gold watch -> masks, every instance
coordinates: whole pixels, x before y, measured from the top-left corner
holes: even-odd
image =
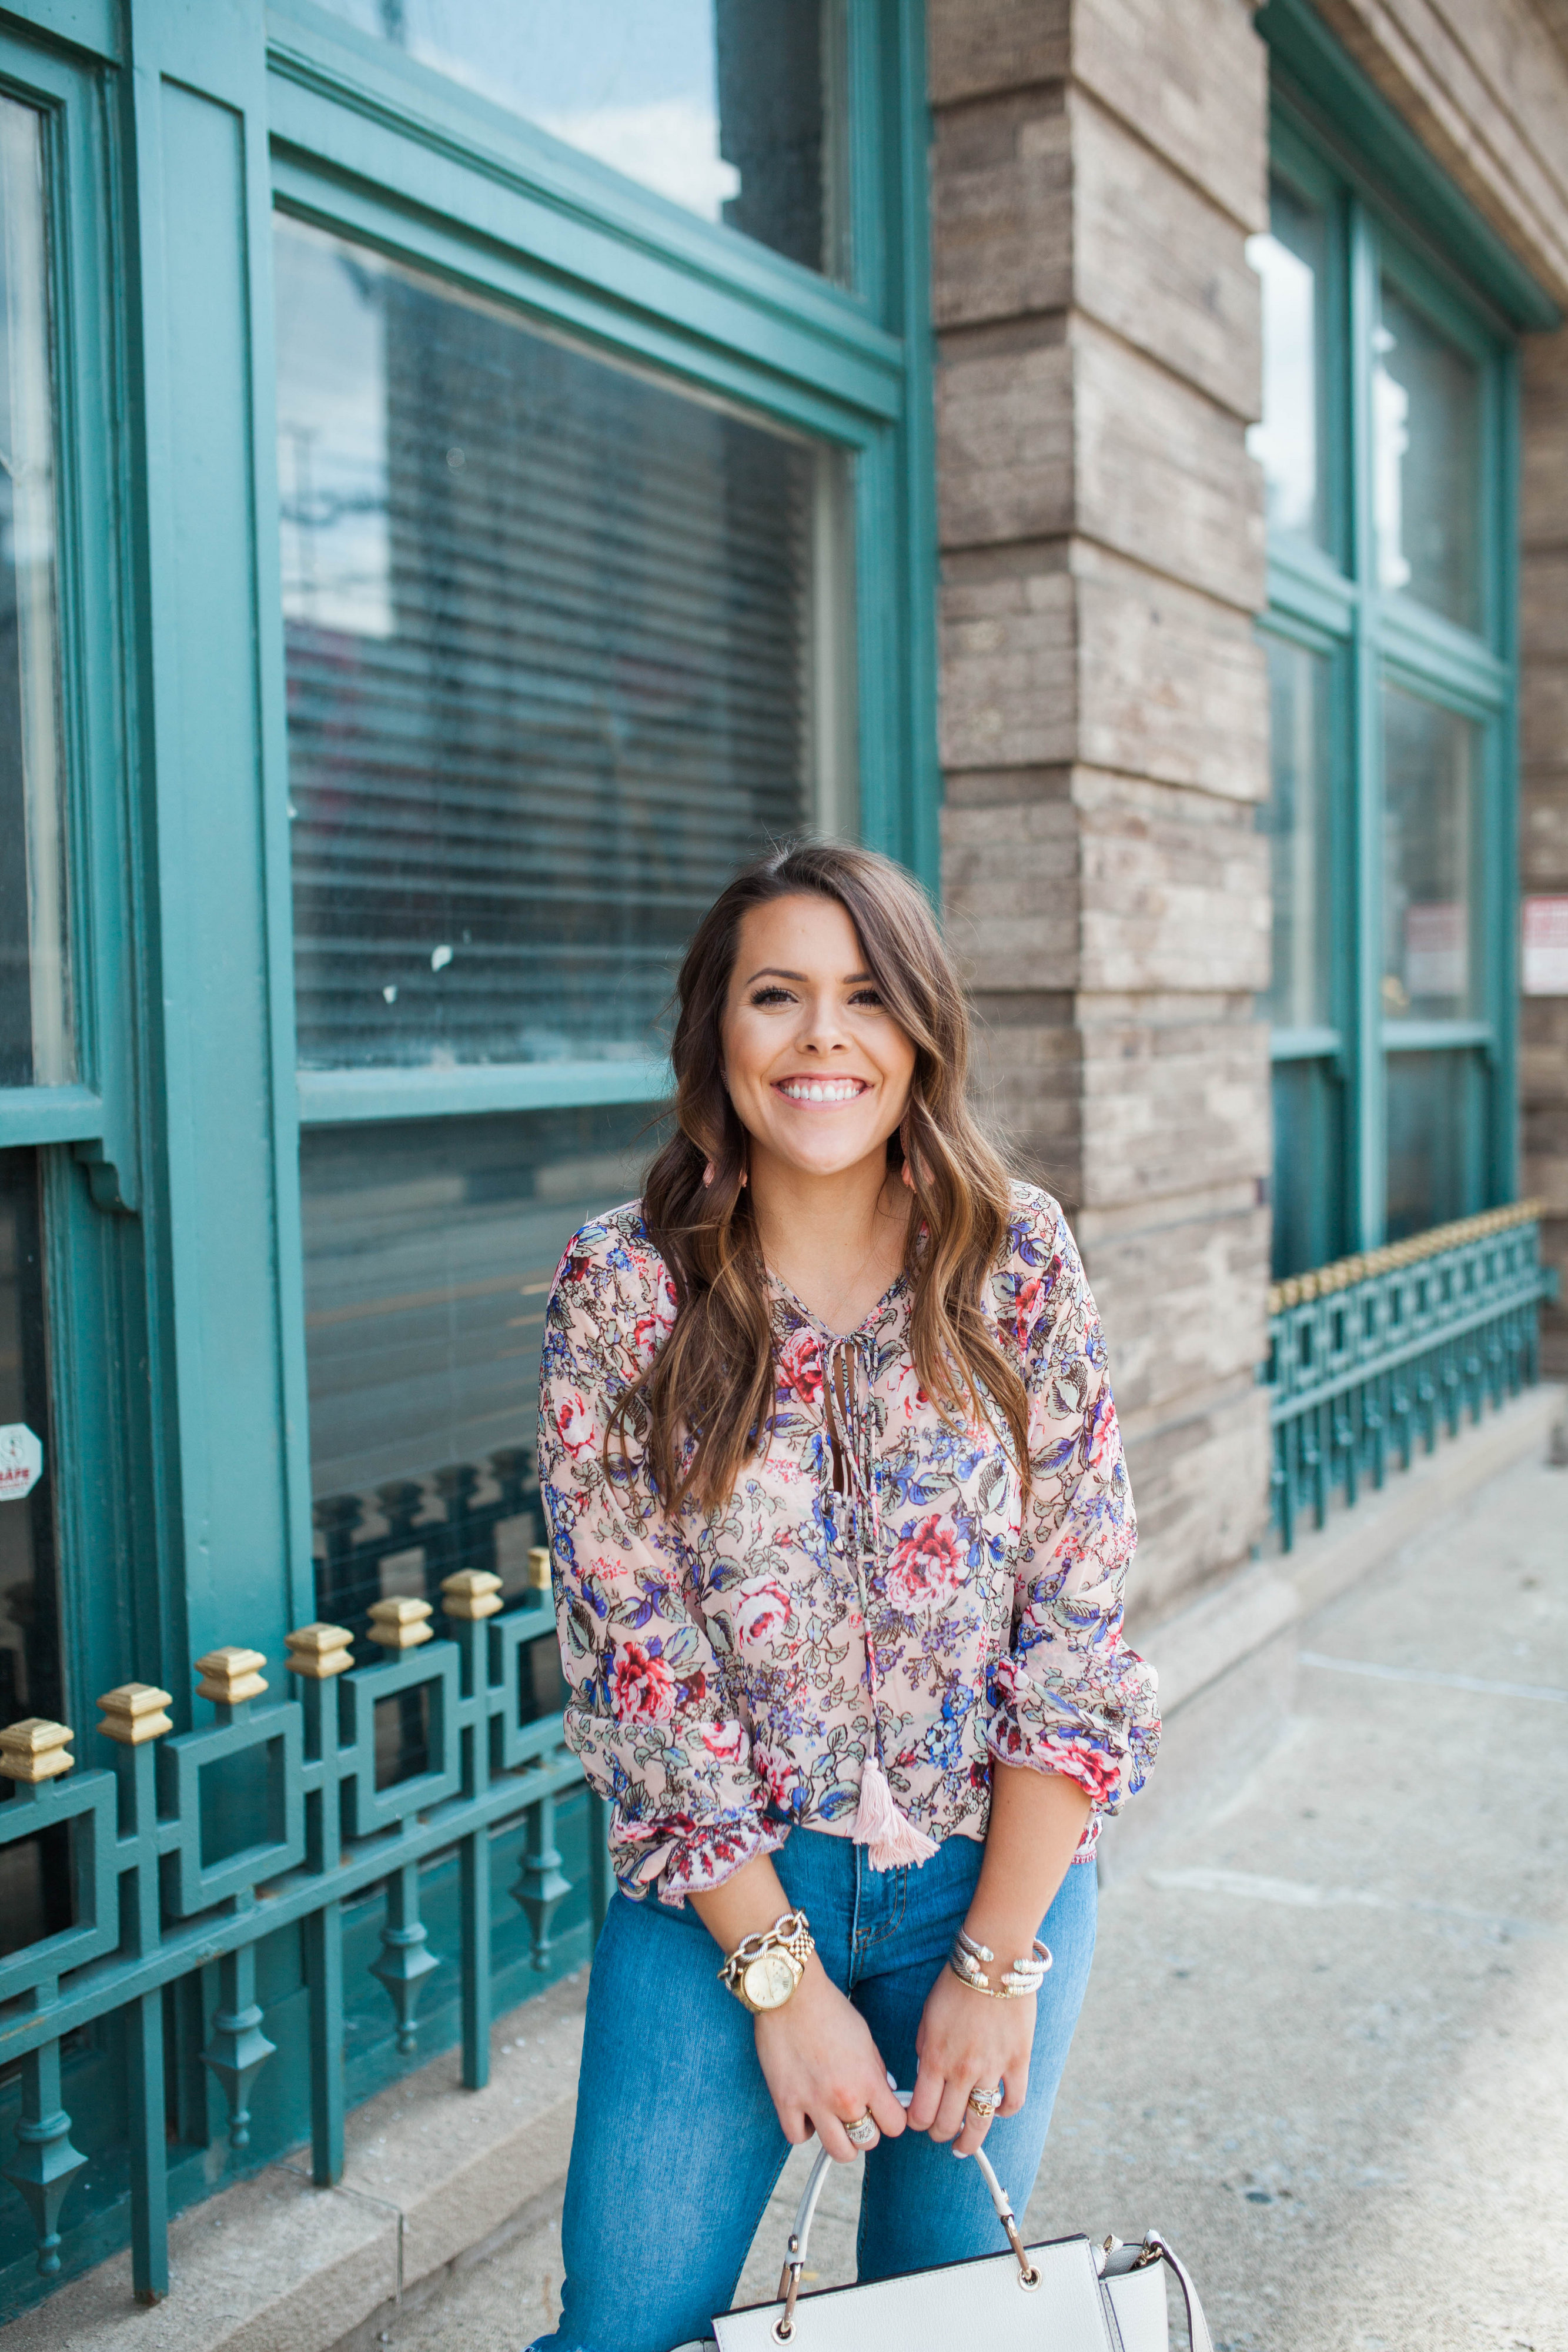
[[[720,1979],[752,2014],[775,2011],[785,2005],[798,1989],[815,1943],[803,1911],[794,1910],[783,1913],[771,1927],[743,1938],[717,1972]]]

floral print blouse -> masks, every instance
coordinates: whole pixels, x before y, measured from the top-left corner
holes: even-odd
[[[603,1460],[607,1416],[616,1396],[646,1365],[674,1317],[674,1293],[635,1202],[585,1224],[566,1249],[546,1315],[538,1464],[567,1684],[566,1736],[593,1788],[611,1801],[612,1862],[623,1890],[677,1905],[780,1844],[793,1823],[849,1836],[867,1759],[880,1759],[900,1813],[936,1840],[987,1833],[991,1757],[1071,1777],[1094,1803],[1078,1859],[1091,1853],[1102,1817],[1141,1786],[1158,1744],[1155,1674],[1121,1640],[1124,1584],[1136,1533],[1097,1310],[1061,1209],[1043,1192],[1018,1183],[1007,1244],[989,1283],[989,1303],[1002,1345],[1015,1353],[1029,1392],[1032,1482],[1027,1508],[1009,1447],[991,1428],[946,1420],[917,1383],[909,1344],[910,1286],[902,1276],[855,1333],[835,1338],[769,1275],[778,1372],[776,1412],[765,1455],[747,1462],[726,1505],[666,1510],[654,1496],[632,1433]],[[854,1396],[859,1470],[839,1491],[825,1400],[837,1370]]]

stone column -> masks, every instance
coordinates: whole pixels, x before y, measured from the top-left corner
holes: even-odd
[[[1243,443],[1259,398],[1259,303],[1243,244],[1266,225],[1267,69],[1244,0],[929,0],[939,488],[944,581],[942,680],[946,903],[985,1025],[990,1103],[1030,1171],[1063,1198],[1083,1249],[1107,1328],[1143,1535],[1138,1612],[1157,1614],[1245,1558],[1266,1520],[1267,1423],[1254,1374],[1264,1346],[1270,1149],[1267,1034],[1254,1003],[1269,974],[1270,876],[1255,811],[1269,784],[1265,678],[1253,618],[1265,601],[1260,481]]]
[[[1568,328],[1550,336],[1526,339],[1523,359],[1521,609],[1521,886],[1522,894],[1568,895]],[[1547,1201],[1543,1255],[1559,1270],[1560,1301],[1542,1314],[1542,1368],[1558,1378],[1568,1372],[1568,997],[1523,997],[1521,1012],[1519,1075],[1523,1123],[1521,1192]]]

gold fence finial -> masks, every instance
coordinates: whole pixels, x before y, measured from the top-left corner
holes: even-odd
[[[0,1774],[16,1782],[34,1786],[72,1770],[76,1759],[65,1750],[75,1736],[70,1727],[44,1718],[29,1717],[13,1724],[0,1733]]]
[[[529,1549],[528,1556],[528,1583],[532,1589],[548,1592],[551,1588],[551,1555],[548,1546],[536,1546]]]
[[[433,1638],[433,1629],[427,1622],[433,1613],[429,1601],[413,1598],[385,1599],[371,1604],[369,1613],[371,1619],[370,1640],[384,1647],[397,1651],[409,1650]]]
[[[458,1621],[476,1622],[497,1613],[503,1607],[501,1577],[492,1571],[467,1569],[448,1576],[441,1581],[444,1614]]]
[[[99,1727],[101,1734],[121,1745],[134,1748],[172,1731],[172,1719],[164,1710],[173,1702],[172,1694],[154,1685],[131,1682],[103,1694],[96,1702],[104,1717]]]
[[[310,1680],[326,1680],[350,1669],[353,1664],[351,1631],[343,1627],[318,1621],[286,1634],[287,1670]]]
[[[197,1685],[198,1694],[222,1705],[235,1706],[260,1695],[269,1686],[259,1670],[267,1664],[266,1654],[236,1645],[223,1645],[196,1661],[195,1669],[201,1678]]]

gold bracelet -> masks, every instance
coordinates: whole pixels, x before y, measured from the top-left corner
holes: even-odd
[[[803,1910],[786,1911],[768,1929],[747,1936],[727,1958],[717,1973],[720,1979],[753,2015],[779,2009],[791,1998],[802,1979],[808,1959],[816,1948]]]

